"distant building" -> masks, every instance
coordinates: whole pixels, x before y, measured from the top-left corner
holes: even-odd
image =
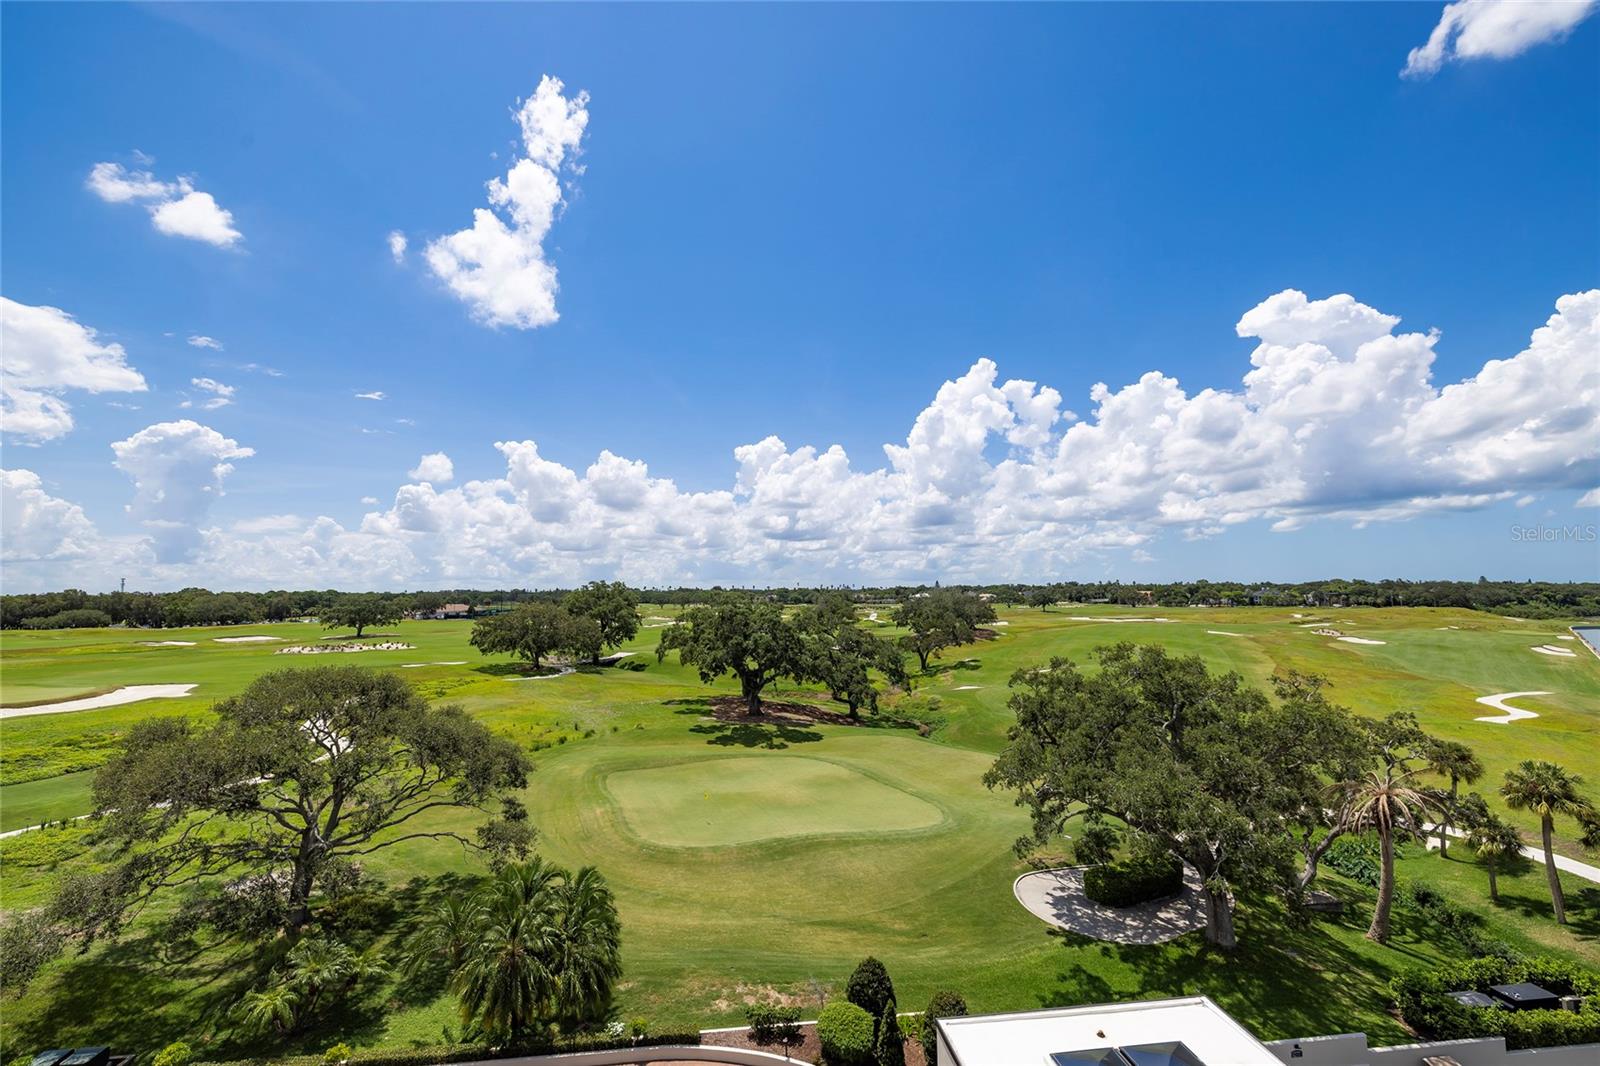
[[[439,619],[452,619],[469,617],[471,613],[471,606],[457,602],[444,605],[434,612],[432,617]]]

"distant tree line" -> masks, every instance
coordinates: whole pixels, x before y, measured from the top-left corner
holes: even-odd
[[[1470,609],[1526,618],[1600,617],[1600,582],[1495,581],[1480,577],[1477,581],[1346,580],[1332,579],[1295,583],[1212,581],[1133,583],[1120,581],[976,584],[944,586],[951,591],[983,595],[999,605],[1049,608],[1062,603],[1165,607],[1444,607]],[[0,627],[45,629],[121,625],[156,628],[280,621],[323,614],[347,595],[337,590],[275,590],[264,592],[214,592],[201,587],[162,593],[138,592],[91,593],[81,590],[0,596]],[[685,606],[709,602],[725,592],[738,591],[784,606],[812,604],[824,593],[838,593],[857,603],[901,603],[942,586],[924,585],[731,588],[722,586],[643,589],[638,596],[644,603]],[[400,612],[432,612],[447,603],[464,603],[474,610],[531,602],[561,605],[573,589],[454,590],[366,594]]]

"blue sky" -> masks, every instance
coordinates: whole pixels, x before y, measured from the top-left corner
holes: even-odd
[[[887,6],[7,5],[3,8],[3,295],[33,319],[85,337],[101,370],[21,384],[70,407],[71,429],[7,433],[7,585],[345,585],[555,584],[614,573],[638,582],[1024,578],[1597,577],[1594,539],[1514,540],[1513,527],[1593,525],[1600,472],[1600,360],[1592,295],[1600,269],[1600,23],[1579,3],[1547,25],[1450,25],[1442,4]],[[566,107],[554,221],[526,245],[558,273],[554,322],[493,324],[430,263],[428,248],[491,208],[484,185],[535,150],[518,136],[520,99]],[[101,163],[149,189],[109,201],[87,179]],[[1281,370],[1273,397],[1243,384],[1258,346]],[[88,386],[110,359],[137,372],[143,391]],[[1437,68],[1400,72],[1444,18]],[[155,213],[197,191],[215,199],[187,222]],[[785,444],[738,462],[733,450],[772,436]],[[1097,382],[1126,409],[1097,416]],[[1513,360],[1515,372],[1478,380],[1488,360]],[[31,342],[8,332],[8,364]],[[1261,334],[1235,328],[1257,305]]]

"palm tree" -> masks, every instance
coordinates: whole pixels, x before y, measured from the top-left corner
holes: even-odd
[[[1446,857],[1451,823],[1456,814],[1460,783],[1474,784],[1484,773],[1484,767],[1470,747],[1460,742],[1442,740],[1432,743],[1428,753],[1428,769],[1448,778],[1450,783],[1447,800],[1443,805],[1438,829],[1440,857]]]
[[[1474,823],[1465,837],[1466,845],[1473,849],[1488,871],[1490,900],[1498,904],[1497,876],[1500,865],[1507,857],[1513,857],[1521,854],[1522,840],[1520,833],[1514,826],[1495,815],[1489,814]]]
[[[1355,832],[1375,830],[1379,836],[1381,860],[1378,899],[1366,937],[1378,943],[1387,943],[1394,884],[1394,839],[1397,831],[1407,831],[1419,837],[1423,837],[1422,816],[1430,802],[1425,792],[1409,784],[1414,773],[1391,762],[1381,770],[1374,770],[1347,785],[1342,812],[1342,822],[1347,830]]]
[[[620,926],[614,901],[602,875],[592,867],[584,867],[561,886],[554,914],[552,944],[556,1015],[564,1021],[581,1023],[603,1015],[610,1002],[612,984],[621,976],[620,949]]]
[[[240,1018],[247,1028],[262,1032],[272,1028],[280,1034],[289,1032],[294,1026],[299,1003],[299,996],[295,989],[284,983],[278,983],[261,990],[254,990],[245,994],[238,1007]]]
[[[1555,815],[1577,818],[1581,824],[1595,817],[1594,806],[1578,792],[1582,778],[1551,762],[1526,759],[1506,774],[1500,793],[1511,809],[1533,811],[1540,816],[1542,842],[1548,883],[1557,923],[1566,924],[1564,900],[1553,852],[1552,838]]]
[[[473,936],[475,925],[475,913],[471,897],[454,893],[442,899],[424,917],[421,927],[410,945],[411,953],[407,961],[407,969],[414,973],[441,962],[449,973],[453,973],[461,966]]]

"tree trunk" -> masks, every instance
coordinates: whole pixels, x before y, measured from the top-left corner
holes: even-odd
[[[1448,858],[1448,843],[1451,820],[1455,810],[1458,799],[1458,793],[1459,779],[1452,775],[1449,802],[1442,813],[1440,823],[1438,827],[1439,845],[1438,850],[1441,858]]]
[[[750,716],[758,716],[761,712],[761,704],[760,687],[752,677],[741,675],[742,694],[746,704],[746,713]]]
[[[919,648],[915,650],[919,659],[921,671],[926,672],[928,668],[929,653]]]
[[[1343,832],[1337,828],[1331,828],[1317,843],[1303,852],[1304,862],[1297,881],[1298,888],[1303,891],[1309,888],[1317,876],[1320,860],[1334,842]]]
[[[292,869],[288,903],[289,907],[289,923],[292,931],[303,929],[310,921],[309,899],[314,877],[311,860],[311,842],[309,836],[303,839]]]
[[[1202,896],[1205,907],[1207,924],[1205,936],[1208,943],[1231,952],[1236,946],[1236,938],[1231,910],[1225,889],[1213,888],[1208,885],[1202,891]]]
[[[1553,818],[1547,814],[1542,817],[1541,824],[1542,841],[1548,882],[1552,899],[1556,921],[1560,924],[1567,924],[1562,890],[1557,869],[1554,860],[1552,840]]]
[[[1394,884],[1394,849],[1392,832],[1380,832],[1381,867],[1377,902],[1366,938],[1385,945],[1390,936],[1390,914]]]
[[[1487,867],[1489,883],[1489,897],[1492,903],[1499,903],[1497,887],[1497,875],[1496,864],[1491,861]]]

